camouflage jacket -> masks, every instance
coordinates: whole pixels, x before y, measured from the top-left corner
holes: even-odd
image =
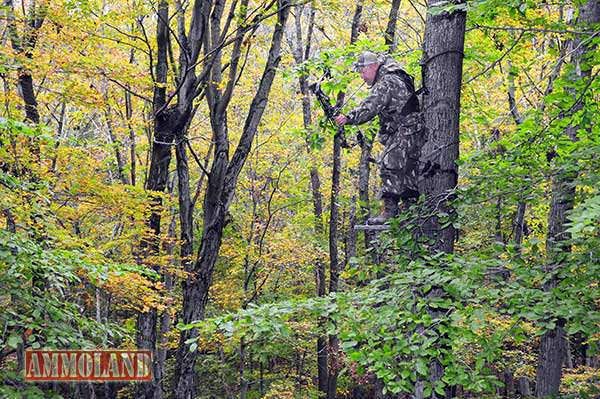
[[[380,140],[385,140],[385,136],[387,136],[395,133],[405,115],[402,115],[402,111],[409,100],[417,101],[412,95],[414,92],[414,86],[409,86],[401,76],[403,74],[407,75],[396,61],[391,58],[387,58],[379,68],[368,96],[360,105],[347,113],[348,120],[348,124],[355,125],[361,124],[369,121],[378,115],[380,124]],[[413,109],[418,111],[418,102],[415,109],[413,103]]]

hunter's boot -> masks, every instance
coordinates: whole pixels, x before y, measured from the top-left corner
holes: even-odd
[[[394,217],[398,215],[398,205],[399,199],[394,197],[385,196],[381,199],[383,199],[384,207],[382,212],[378,217],[369,218],[367,223],[370,225],[381,225],[386,223],[389,219]]]

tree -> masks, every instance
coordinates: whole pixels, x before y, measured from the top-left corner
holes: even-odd
[[[459,154],[459,126],[463,55],[466,15],[465,9],[466,3],[462,1],[452,2],[453,11],[439,10],[446,2],[434,0],[428,2],[428,11],[425,29],[423,51],[424,85],[429,93],[424,97],[423,106],[425,125],[428,135],[428,141],[423,148],[421,158],[423,165],[428,161],[439,164],[439,168],[432,174],[427,174],[420,184],[419,190],[425,197],[426,202],[432,205],[433,216],[424,221],[423,228],[424,237],[428,239],[434,253],[439,251],[449,253],[453,252],[456,231],[452,224],[441,225],[440,216],[444,214],[449,215],[452,211],[448,203],[451,199],[458,180],[458,168],[456,164]],[[433,385],[443,377],[443,365],[438,361],[434,361],[429,367],[429,382]],[[424,398],[423,383],[419,381],[416,386],[416,398]],[[429,298],[443,295],[443,287],[436,287],[428,294]],[[432,390],[431,397],[436,398],[437,394]],[[435,315],[435,310],[430,311]]]
[[[544,266],[544,270],[550,277],[544,284],[544,291],[550,291],[557,287],[559,280],[559,274],[564,265],[565,253],[571,252],[570,234],[567,230],[568,216],[574,207],[575,199],[575,180],[578,174],[577,159],[561,159],[557,156],[554,160],[556,172],[552,176],[552,193],[548,218],[548,228],[546,244],[547,262]],[[555,321],[555,326],[544,333],[541,338],[539,352],[539,358],[536,376],[536,397],[558,396],[562,373],[562,367],[566,353],[565,330],[565,320],[561,317]],[[579,38],[572,41],[573,51],[566,90],[572,94],[575,100],[570,109],[564,115],[569,116],[583,109],[583,103],[581,98],[585,93],[577,90],[578,84],[590,84],[593,61],[589,58],[596,44],[592,41]],[[579,6],[579,14],[575,25],[580,29],[585,30],[591,28],[600,21],[600,4],[595,0],[590,0]],[[588,129],[586,125],[580,126],[575,122],[571,121],[563,134],[574,143],[578,141],[578,129]]]

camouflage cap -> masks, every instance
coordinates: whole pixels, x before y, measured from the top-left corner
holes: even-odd
[[[362,68],[368,65],[377,63],[381,63],[382,61],[381,57],[377,54],[373,52],[369,51],[363,51],[358,57],[356,62],[352,64],[354,68],[357,73]]]

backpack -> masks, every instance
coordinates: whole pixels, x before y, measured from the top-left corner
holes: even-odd
[[[418,139],[416,140],[415,145],[420,148],[428,141],[428,133],[424,123],[424,116],[420,108],[420,104],[418,96],[422,93],[426,93],[426,89],[424,87],[418,90],[415,90],[413,76],[412,76],[402,69],[399,68],[392,71],[392,73],[400,78],[412,94],[411,95],[399,113],[401,117],[405,117],[410,114],[417,113],[415,120],[417,121],[417,125],[415,133]]]
[[[418,96],[422,91],[422,89],[416,91],[414,85],[414,78],[409,74],[405,71],[401,69],[396,69],[392,73],[399,77],[408,88],[411,93],[411,96],[402,109],[400,113],[401,116],[405,116],[411,113],[416,112],[420,112],[420,105],[419,101]]]

